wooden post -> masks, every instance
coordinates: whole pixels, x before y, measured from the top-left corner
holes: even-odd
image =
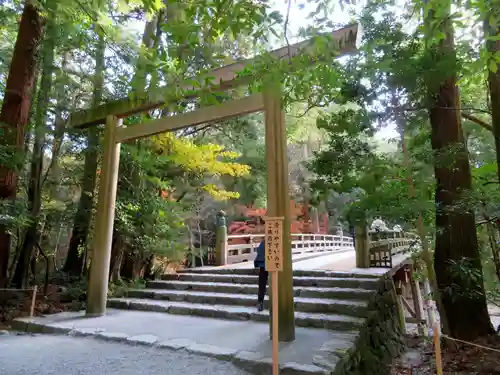
[[[272,375],[279,375],[279,307],[278,305],[279,299],[274,297],[279,294],[278,281],[279,274],[283,269],[283,248],[282,250],[284,226],[284,217],[267,217],[265,220],[265,267],[267,271],[271,273],[272,290],[271,309],[272,323],[271,328],[272,350]]]
[[[37,285],[36,285],[33,287],[32,298],[30,309],[30,317],[33,317],[34,315],[35,305],[36,301],[37,289]]]
[[[272,358],[273,362],[272,369],[272,375],[279,375],[279,329],[278,300],[275,297],[272,301],[272,321],[278,322],[278,324],[272,324]],[[273,272],[271,277],[272,287],[272,295],[277,296],[279,292],[278,285],[278,278],[279,272]]]
[[[424,320],[424,312],[422,296],[420,288],[420,284],[418,280],[416,280],[414,276],[415,270],[412,266],[410,281],[412,297],[414,308],[417,320],[421,322]],[[421,323],[418,324],[418,330],[420,335],[425,336],[427,335],[427,327]]]
[[[356,262],[356,268],[369,268],[370,264],[369,253],[369,242],[368,233],[366,225],[362,224],[355,227],[355,240]]]
[[[312,225],[312,229],[314,233],[319,233],[320,229],[319,216],[318,208],[315,207],[311,207]],[[325,229],[328,230],[328,228]]]
[[[282,242],[283,256],[283,270],[280,276],[280,283],[278,293],[279,339],[287,342],[295,340],[294,300],[293,295],[293,278],[290,227],[290,204],[288,182],[288,168],[287,145],[285,133],[284,113],[281,107],[281,89],[279,83],[275,81],[266,87],[264,94],[265,130],[267,173],[267,215],[273,217],[284,217]]]
[[[104,136],[104,151],[99,184],[99,192],[95,228],[95,234],[92,252],[88,290],[88,300],[87,315],[103,315],[106,310],[110,261],[114,219],[115,213],[115,205],[120,153],[120,144],[115,142],[116,133],[117,127],[121,125],[121,120],[113,116],[108,116],[106,120],[106,126]]]
[[[425,305],[425,309],[427,313],[427,317],[429,327],[434,327],[435,323],[434,309],[431,288],[429,280],[424,280],[424,285]]]
[[[218,266],[227,265],[227,241],[228,243],[226,220],[224,211],[221,211],[217,213],[217,219],[216,240],[216,244],[215,248],[216,254],[216,265]]]
[[[406,321],[404,311],[404,307],[402,299],[402,294],[403,290],[401,281],[397,281],[396,284],[396,288],[398,315],[401,330],[403,334],[406,334]]]
[[[433,326],[433,337],[435,352],[436,365],[437,375],[443,375],[443,371],[441,353],[441,348],[440,335],[438,327],[436,323]]]

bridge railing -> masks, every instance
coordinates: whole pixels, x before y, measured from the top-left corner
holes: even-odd
[[[368,255],[369,257],[369,267],[383,267],[392,268],[393,264],[393,260],[395,256],[411,252],[412,247],[418,243],[418,236],[412,233],[406,232],[386,231],[382,232],[368,231],[369,243]]]
[[[308,253],[325,252],[331,252],[354,249],[354,242],[352,237],[348,236],[319,234],[291,234],[292,255]],[[231,235],[227,236],[227,264],[253,261],[256,255],[257,249],[260,243],[264,238],[264,234],[247,234],[243,235]],[[233,242],[245,242],[243,243],[235,243]]]

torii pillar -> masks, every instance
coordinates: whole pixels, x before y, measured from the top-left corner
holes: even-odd
[[[291,223],[290,214],[290,204],[288,184],[288,167],[287,146],[285,128],[284,112],[282,108],[282,98],[281,85],[277,81],[267,84],[264,94],[265,132],[267,170],[267,215],[271,217],[284,217],[283,236],[283,271],[279,273],[278,284],[278,291],[279,341],[293,341],[295,337],[294,303],[293,294],[293,278],[291,244],[290,227]]]

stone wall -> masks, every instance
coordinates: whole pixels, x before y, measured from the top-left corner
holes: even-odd
[[[388,374],[388,369],[386,365],[390,363],[392,359],[402,354],[404,347],[404,340],[399,321],[396,294],[391,277],[380,280],[380,285],[376,293],[371,300],[369,306],[371,313],[365,324],[361,330],[354,346],[346,352],[344,354],[335,369],[334,375],[384,375]]]

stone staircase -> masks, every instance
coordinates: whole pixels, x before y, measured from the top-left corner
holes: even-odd
[[[146,289],[130,290],[125,298],[108,299],[108,307],[122,309],[150,311],[224,319],[257,321],[264,322],[269,320],[268,301],[266,296],[266,309],[262,312],[258,312],[256,307],[257,297],[257,271],[252,269],[232,269],[215,268],[211,269],[190,269],[173,275],[164,275],[162,280],[148,282]],[[345,273],[322,271],[298,271],[294,272],[294,296],[296,325],[301,327],[324,328],[339,331],[355,331],[360,329],[369,314],[368,305],[376,291],[379,279],[373,276],[354,275]]]
[[[256,271],[251,269],[204,268],[187,270],[174,275],[165,275],[163,280],[150,281],[145,289],[129,290],[127,297],[108,299],[109,308],[128,309],[85,320],[84,312],[61,313],[54,316],[18,319],[17,329],[28,332],[64,333],[74,336],[90,336],[100,339],[154,347],[171,351],[182,350],[195,355],[202,355],[228,361],[257,375],[270,375],[272,362],[269,328],[266,324],[253,324],[249,321],[265,322],[269,320],[269,311],[258,312],[256,307],[257,277]],[[386,363],[403,352],[404,342],[401,330],[394,284],[390,275],[369,275],[322,271],[305,271],[295,270],[294,274],[295,320],[297,327],[295,341],[280,345],[280,375],[345,375],[358,374],[387,375]],[[168,314],[216,318],[211,320],[172,316]]]

